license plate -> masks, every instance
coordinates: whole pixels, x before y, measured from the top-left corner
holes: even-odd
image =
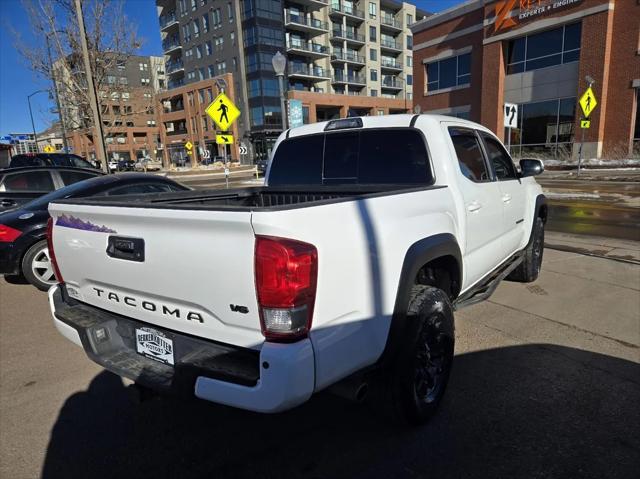
[[[136,330],[136,349],[139,354],[154,360],[170,365],[174,365],[173,346],[173,341],[161,332],[150,328],[141,328]]]

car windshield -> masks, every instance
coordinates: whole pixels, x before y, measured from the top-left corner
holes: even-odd
[[[89,180],[81,181],[51,192],[32,201],[24,205],[23,208],[32,211],[43,210],[47,208],[48,204],[52,201],[81,195],[83,191],[88,190],[94,183],[90,178]]]

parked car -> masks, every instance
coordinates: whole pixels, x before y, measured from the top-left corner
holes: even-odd
[[[44,291],[55,283],[46,240],[46,225],[49,214],[47,209],[50,201],[68,198],[79,198],[91,196],[100,196],[113,197],[123,195],[133,195],[182,191],[188,188],[169,179],[160,176],[135,173],[118,174],[101,176],[79,182],[52,192],[20,207],[0,214],[0,274],[11,275],[23,275],[31,284]]]
[[[0,169],[0,212],[17,207],[47,193],[86,179],[102,175],[103,173],[94,169],[85,169],[69,167],[21,167]]]
[[[134,166],[134,171],[160,171],[162,168],[162,162],[158,160],[154,160],[151,158],[142,158],[137,161]]]
[[[134,166],[135,164],[133,160],[127,159],[119,159],[117,163],[117,170],[120,172],[134,171]]]
[[[54,167],[58,166],[84,168],[91,169],[99,169],[96,165],[77,155],[65,153],[30,153],[28,154],[19,154],[12,157],[9,167],[11,168],[33,166],[49,166]]]
[[[109,171],[113,173],[115,173],[118,169],[118,160],[112,159],[110,159],[108,163]]]
[[[323,389],[360,401],[370,388],[380,392],[388,411],[412,423],[422,423],[435,413],[446,387],[454,356],[454,310],[487,299],[503,279],[530,283],[537,278],[542,264],[544,229],[547,212],[543,191],[532,176],[543,172],[542,161],[521,159],[519,172],[500,140],[487,128],[464,119],[434,115],[391,115],[331,120],[287,130],[276,140],[265,187],[173,193],[159,200],[128,202],[113,198],[56,201],[50,205],[51,243],[60,284],[49,291],[54,324],[66,338],[85,349],[91,359],[112,372],[136,381],[142,387],[188,394],[202,399],[269,414],[293,408]]]

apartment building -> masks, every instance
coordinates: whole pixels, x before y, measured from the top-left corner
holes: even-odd
[[[531,156],[560,160],[576,159],[584,136],[582,153],[585,158],[620,159],[640,156],[640,2],[632,0],[525,0],[519,1],[471,0],[427,18],[412,26],[414,34],[414,99],[423,111],[458,116],[482,123],[510,142],[512,154],[523,157]],[[583,113],[578,101],[590,83],[598,103],[589,117],[589,128],[582,128]],[[504,129],[504,103],[517,104],[519,112],[516,127]]]
[[[216,140],[216,126],[205,112],[207,107],[223,89],[228,97],[235,103],[235,90],[232,74],[225,74],[213,78],[187,84],[158,94],[156,107],[160,133],[160,141],[164,146],[162,160],[165,167],[180,166],[199,163],[207,159],[213,161],[219,160],[240,161],[239,148],[239,142],[235,141],[230,145],[217,145]],[[239,128],[237,122],[229,129],[228,133],[233,135],[234,139],[238,139]],[[193,146],[190,152],[185,146],[189,141]]]
[[[135,161],[138,158],[159,156],[163,147],[160,141],[155,109],[155,94],[166,87],[164,58],[150,56],[126,56],[114,54],[105,56],[104,69],[97,72],[96,79],[101,112],[103,130],[108,159]],[[88,102],[74,90],[83,88],[84,72],[81,60],[69,57],[55,63],[60,73],[62,87],[60,93],[61,107],[67,129],[68,140],[73,152],[89,159],[96,159],[94,140],[94,127],[89,128],[92,118]]]
[[[282,128],[282,116],[278,83],[272,64],[273,55],[279,51],[288,57],[285,86],[287,99],[302,102],[304,122],[310,122],[350,115],[405,112],[412,109],[412,36],[408,27],[426,15],[410,4],[389,0],[356,1],[335,0],[156,0],[170,89],[205,80],[226,73],[232,73],[236,104],[243,111],[238,123],[240,137],[249,146],[251,158],[263,158],[269,153]]]

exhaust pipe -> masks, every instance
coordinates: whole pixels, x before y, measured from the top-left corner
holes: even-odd
[[[358,375],[348,377],[340,381],[329,387],[328,391],[333,394],[353,402],[360,403],[364,402],[369,390],[369,386],[362,376]]]

